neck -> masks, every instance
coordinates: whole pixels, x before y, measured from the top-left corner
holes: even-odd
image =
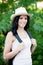
[[[20,27],[18,27],[17,31],[21,32],[24,31],[24,28]]]

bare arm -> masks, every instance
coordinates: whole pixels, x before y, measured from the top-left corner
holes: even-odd
[[[17,45],[19,46],[15,49],[13,49],[15,50],[10,52],[11,47],[13,38],[12,36],[12,32],[9,32],[6,37],[4,50],[3,54],[3,58],[6,60],[7,59],[11,59],[13,57],[20,51],[24,48],[23,44]]]
[[[31,51],[32,54],[35,50],[37,45],[36,41],[37,40],[33,38],[32,37],[31,42],[33,45]]]

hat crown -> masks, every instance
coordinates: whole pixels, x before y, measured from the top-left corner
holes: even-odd
[[[12,14],[11,16],[11,20],[12,20],[17,16],[21,15],[25,15],[30,16],[30,14],[28,14],[28,13],[24,7],[20,7],[16,9],[15,10],[15,14]]]
[[[27,12],[25,8],[24,7],[20,7],[15,10],[15,14],[19,14],[17,13],[22,14],[27,14]]]

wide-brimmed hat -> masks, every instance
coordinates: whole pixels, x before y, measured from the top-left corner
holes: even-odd
[[[30,13],[29,15],[24,7],[20,7],[16,9],[15,10],[15,14],[12,14],[10,18],[11,18],[12,21],[16,16],[22,15],[26,15],[30,17]]]

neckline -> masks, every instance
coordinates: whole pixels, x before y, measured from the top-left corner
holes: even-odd
[[[28,32],[28,30],[25,30],[26,33],[28,38],[30,38]],[[17,31],[17,33],[20,39],[22,40],[19,34],[18,33]],[[23,39],[24,39],[24,38],[23,37]]]
[[[18,32],[17,33],[18,36],[21,40],[22,42],[22,40]]]
[[[21,44],[22,40],[19,35],[18,33],[15,35],[17,40],[18,40]]]
[[[22,40],[18,32],[17,33],[18,35],[21,40]],[[25,31],[28,37],[27,31],[26,29]]]

